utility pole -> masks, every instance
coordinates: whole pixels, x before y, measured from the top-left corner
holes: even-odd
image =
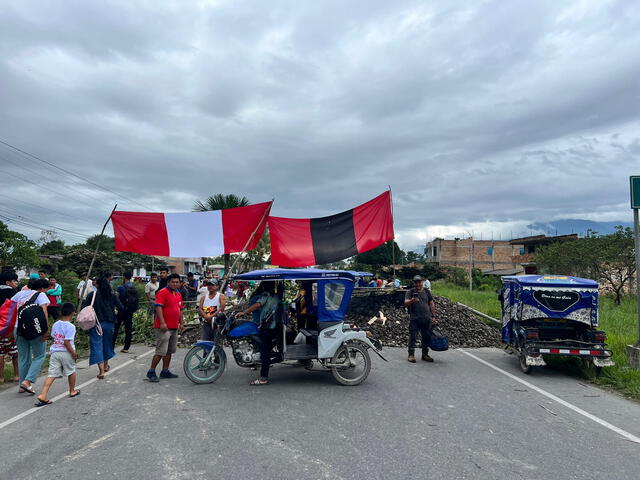
[[[635,252],[636,274],[636,285],[637,307],[638,337],[635,345],[628,345],[627,349],[628,365],[634,368],[640,369],[640,217],[639,213],[640,205],[640,176],[630,176],[630,186],[631,208],[633,209],[634,219]]]
[[[469,259],[469,290],[472,291],[473,285],[473,276],[472,278],[473,270],[473,236],[470,237],[469,254],[470,252]]]

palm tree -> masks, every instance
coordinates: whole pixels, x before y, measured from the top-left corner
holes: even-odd
[[[231,208],[242,207],[250,205],[250,201],[246,197],[233,194],[227,194],[227,195],[219,193],[208,197],[204,202],[197,200],[193,206],[193,211],[200,212],[216,210],[221,210]],[[224,263],[225,275],[227,275],[230,267],[230,254],[224,253]]]

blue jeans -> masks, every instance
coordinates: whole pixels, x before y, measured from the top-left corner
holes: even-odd
[[[115,356],[115,353],[113,347],[113,334],[114,326],[113,322],[100,322],[103,334],[99,335],[95,327],[89,330],[89,339],[90,353],[89,364],[92,365],[106,361]]]
[[[34,384],[39,374],[45,359],[46,343],[40,336],[32,340],[28,340],[18,335],[16,337],[16,344],[18,349],[19,371],[19,382],[22,383],[25,379]]]

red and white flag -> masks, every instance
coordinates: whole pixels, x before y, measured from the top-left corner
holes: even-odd
[[[111,217],[115,236],[115,250],[126,251],[148,255],[179,257],[213,257],[228,253],[240,252],[244,249],[251,250],[255,248],[263,234],[272,201],[243,207],[203,212],[175,213],[156,213],[115,211]]]

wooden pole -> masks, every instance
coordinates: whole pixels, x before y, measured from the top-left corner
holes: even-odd
[[[78,300],[78,306],[79,306],[85,294],[88,281],[91,277],[91,273],[99,250],[101,240],[107,225],[111,218],[117,207],[117,204],[116,204],[105,222],[103,226],[99,237],[96,243],[96,247],[87,273],[87,280],[84,284],[81,292],[80,297]]]
[[[393,280],[395,283],[396,275],[396,271],[395,250],[395,229],[393,223],[393,209],[392,192],[391,187],[389,184],[390,200],[391,206],[392,220],[392,224],[394,231],[394,236],[392,242],[392,260]]]
[[[225,272],[220,290],[224,293],[224,288],[225,288],[231,273],[240,259],[243,253],[245,253],[248,247],[254,238],[255,235],[262,225],[266,218],[267,213],[270,212],[270,207],[266,208],[260,221],[243,248],[243,249],[237,256],[230,268],[228,272]],[[271,204],[272,205],[274,201],[272,198]]]

